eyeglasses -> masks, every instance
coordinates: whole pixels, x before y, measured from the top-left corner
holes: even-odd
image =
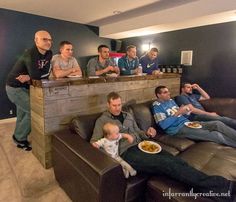
[[[41,38],[44,42],[48,42],[52,43],[53,42],[52,39],[46,38]]]

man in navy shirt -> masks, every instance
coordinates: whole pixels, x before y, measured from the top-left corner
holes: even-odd
[[[202,89],[198,84],[184,83],[182,85],[181,91],[181,95],[176,97],[176,101],[179,106],[191,104],[191,113],[189,117],[187,118],[193,121],[220,121],[234,129],[236,129],[236,120],[228,117],[219,116],[217,113],[213,112],[209,112],[205,111],[205,110],[199,101],[202,100],[206,100],[210,99],[210,97],[207,93],[207,92]],[[193,93],[193,89],[198,92],[199,93]]]
[[[153,74],[155,75],[160,73],[158,66],[158,57],[157,59],[158,53],[158,49],[156,48],[151,48],[151,49],[148,53],[144,55],[140,58],[139,63],[140,63],[142,67],[143,73],[146,73],[150,75]]]

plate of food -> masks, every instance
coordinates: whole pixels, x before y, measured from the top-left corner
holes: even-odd
[[[117,77],[119,75],[115,73],[110,73],[105,75],[108,77]]]
[[[162,148],[161,147],[158,143],[151,141],[143,141],[138,144],[138,148],[142,151],[147,153],[154,154],[161,152]]]
[[[69,75],[66,77],[71,78],[82,78],[82,75]]]
[[[87,78],[91,79],[95,78],[99,78],[99,76],[90,76]]]
[[[200,123],[196,122],[186,122],[184,123],[187,127],[192,128],[198,129],[203,127],[202,126]]]

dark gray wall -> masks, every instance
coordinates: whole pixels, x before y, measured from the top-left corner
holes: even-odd
[[[72,42],[74,46],[74,55],[79,61],[82,68],[86,66],[88,58],[93,55],[97,54],[97,45],[103,44],[110,45],[110,40],[108,39],[98,37],[99,28],[76,23],[75,23],[44,17],[29,14],[2,9],[0,9],[0,72],[1,70],[0,79],[0,104],[1,108],[0,113],[0,119],[7,118],[11,117],[15,115],[15,107],[8,99],[5,92],[5,80],[8,73],[11,69],[17,59],[23,52],[26,48],[30,48],[33,44],[34,34],[37,30],[42,30],[40,29],[48,30],[51,34],[53,38],[53,47],[52,49],[54,53],[57,53],[58,47],[59,42],[63,40],[67,40]],[[10,110],[13,110],[13,114],[10,114]]]
[[[142,37],[127,38],[123,42],[123,50],[126,45],[135,44],[140,51],[142,44],[151,42],[151,44],[158,47],[160,51],[159,58],[160,64],[180,64],[180,55],[181,50],[193,50],[193,65],[190,67],[185,67],[182,80],[187,81],[197,82],[207,90],[212,97],[232,97],[236,98],[236,26],[236,22],[231,22],[220,24],[207,26],[163,33]],[[142,55],[141,51],[137,54]]]

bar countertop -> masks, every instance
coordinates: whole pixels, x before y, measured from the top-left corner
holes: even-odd
[[[169,78],[180,78],[180,74],[174,73],[163,73],[165,74],[157,75],[143,75],[139,76],[135,75],[124,76],[112,77],[97,77],[99,76],[90,77],[84,78],[86,77],[75,78],[77,77],[71,78],[52,78],[40,80],[33,80],[32,83],[33,86],[38,87],[44,88],[62,86],[74,85],[91,84],[100,83],[119,82],[129,81],[146,80],[164,79]]]

